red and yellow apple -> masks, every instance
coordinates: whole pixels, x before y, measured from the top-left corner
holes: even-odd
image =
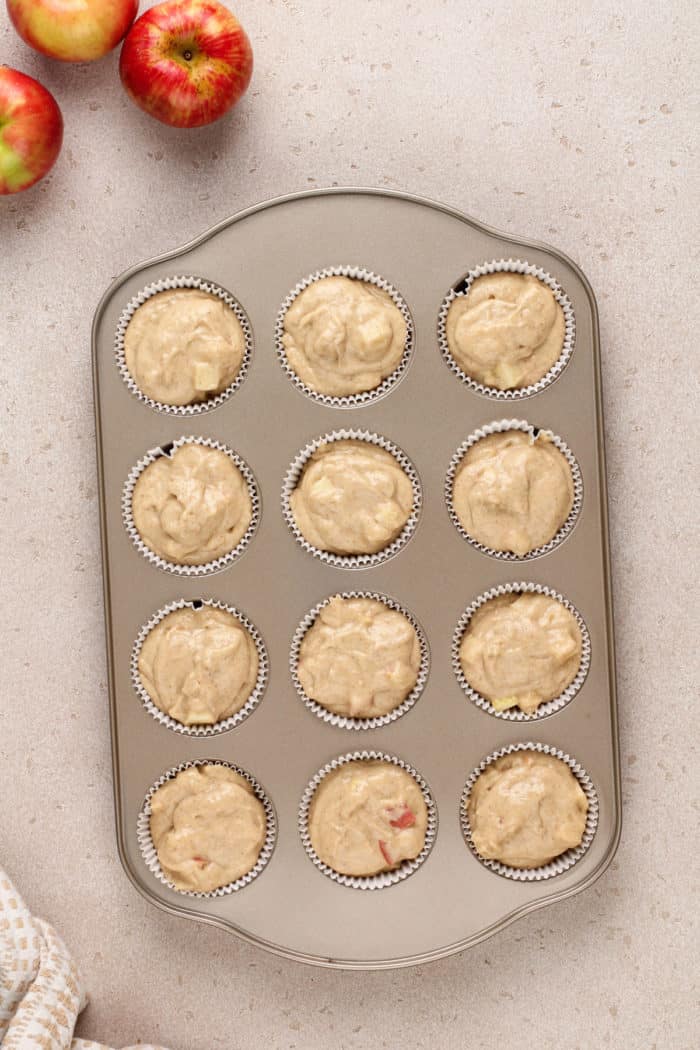
[[[246,90],[252,76],[253,56],[249,39],[235,16],[217,0],[168,0],[145,12],[134,24],[126,37],[120,56],[120,75],[127,93],[140,108],[164,123],[178,127],[198,127],[219,119],[236,103]]]
[[[138,0],[7,0],[8,13],[18,33],[32,47],[43,54],[67,62],[91,61],[103,57],[123,39],[138,11]]]
[[[63,134],[63,122],[61,112],[52,94],[33,78],[6,66],[0,66],[0,195],[12,194],[28,188],[46,175],[53,165],[60,151]]]

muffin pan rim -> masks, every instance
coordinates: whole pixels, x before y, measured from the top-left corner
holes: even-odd
[[[517,918],[535,909],[572,895],[591,885],[609,864],[616,850],[620,831],[620,793],[614,673],[614,653],[610,604],[610,594],[604,464],[604,448],[600,410],[600,370],[596,305],[588,281],[565,254],[542,243],[522,240],[489,227],[450,207],[407,194],[383,190],[367,190],[360,188],[336,188],[329,190],[313,190],[257,205],[221,223],[189,244],[133,267],[114,282],[102,298],[93,324],[93,350],[95,365],[96,410],[98,429],[98,457],[102,486],[100,493],[100,519],[103,535],[103,560],[105,576],[106,612],[108,635],[108,648],[115,783],[117,795],[117,836],[120,857],[128,876],[140,892],[153,903],[167,911],[214,924],[279,955],[333,968],[376,969],[399,967],[443,957],[471,946],[508,925]],[[584,455],[583,466],[596,478],[592,506],[584,516],[583,537],[576,536],[575,551],[582,552],[581,542],[591,533],[591,515],[598,515],[597,538],[595,542],[600,545],[601,562],[595,574],[597,582],[596,602],[601,599],[601,609],[595,613],[592,626],[598,631],[602,627],[602,641],[596,636],[598,657],[594,676],[602,688],[604,720],[607,711],[607,731],[603,722],[600,756],[605,770],[603,776],[606,793],[606,810],[603,839],[599,833],[594,856],[573,882],[568,878],[560,885],[550,885],[545,895],[537,897],[517,896],[517,902],[500,908],[496,916],[479,915],[474,924],[468,916],[465,928],[461,922],[429,939],[429,943],[412,945],[406,952],[388,940],[383,950],[356,953],[341,943],[330,948],[330,956],[323,946],[319,952],[296,938],[296,931],[286,940],[283,930],[262,931],[255,922],[247,924],[248,898],[243,912],[239,909],[193,909],[173,901],[171,896],[160,893],[142,878],[141,867],[136,861],[132,849],[132,836],[126,820],[133,783],[133,773],[118,756],[125,742],[124,735],[132,721],[125,707],[119,669],[115,665],[113,629],[117,629],[117,653],[121,646],[117,607],[110,604],[110,572],[116,572],[113,562],[123,560],[121,543],[113,543],[114,516],[106,503],[105,485],[109,489],[114,487],[110,475],[114,454],[110,439],[112,397],[122,404],[109,376],[105,350],[105,329],[110,325],[115,301],[125,283],[133,285],[143,271],[158,267],[161,271],[172,272],[174,261],[192,251],[205,256],[205,265],[199,264],[199,271],[211,269],[206,260],[216,257],[216,251],[232,237],[235,253],[237,241],[246,237],[244,226],[252,221],[257,223],[257,216],[282,206],[282,217],[301,214],[305,224],[307,212],[298,202],[306,202],[317,210],[309,212],[313,218],[321,204],[326,213],[338,206],[347,217],[347,202],[358,205],[361,220],[374,209],[384,215],[387,211],[412,218],[416,212],[419,221],[431,211],[434,217],[430,222],[447,224],[454,231],[459,226],[464,238],[465,254],[478,257],[479,253],[471,251],[470,242],[497,238],[505,244],[504,254],[514,245],[518,251],[527,250],[531,256],[537,252],[545,252],[553,261],[555,269],[568,272],[567,288],[573,293],[579,319],[584,322],[575,372],[577,376],[582,372],[587,376],[584,390],[594,423],[584,425],[585,440],[598,456],[592,462],[586,458],[586,448],[582,445],[577,446]],[[573,725],[581,722],[577,713],[572,721],[568,716],[561,724],[565,743]],[[249,573],[248,565],[249,559],[245,559],[238,574],[230,577],[231,582]],[[427,339],[426,319],[418,316],[422,340]],[[400,429],[397,437],[403,447],[411,448],[404,432]],[[250,299],[251,313],[257,327],[260,320],[255,311],[254,299]],[[601,706],[594,702],[593,720],[600,719]],[[482,416],[478,406],[467,401],[464,406]],[[247,598],[237,598],[237,603],[254,610]],[[214,252],[211,256],[208,241],[219,237],[222,242],[212,245]],[[546,403],[555,406],[560,397],[557,385],[556,399],[549,397]],[[556,562],[547,562],[548,566],[562,565],[562,556],[557,556]],[[223,576],[216,577],[216,590],[221,590]],[[441,797],[438,782],[438,792],[442,806],[449,800]],[[586,599],[582,608],[589,614],[590,609]],[[242,397],[241,406],[248,397],[247,388]],[[351,250],[345,257],[362,255]],[[199,422],[206,424],[210,421],[202,415]],[[388,590],[398,590],[397,586],[388,583]],[[257,900],[261,891],[257,889],[252,896]],[[225,283],[231,284],[231,277],[224,277]],[[570,594],[570,584],[562,588]],[[405,900],[405,890],[397,898]],[[264,490],[269,483],[263,476]],[[576,592],[571,596],[580,600],[580,595]],[[572,384],[567,376],[566,389]],[[391,269],[384,263],[383,272]],[[247,303],[249,292],[242,296]],[[574,426],[574,430],[580,431],[583,426]],[[405,291],[410,292],[410,284],[406,284]],[[404,268],[410,272],[408,260]],[[246,727],[244,736],[250,736]],[[375,428],[385,426],[379,422]],[[428,769],[431,777],[436,773]],[[264,895],[268,893],[266,881]],[[582,364],[590,359],[590,365]],[[288,841],[284,849],[288,853]],[[509,899],[515,901],[511,892]],[[144,430],[149,424],[144,421]],[[444,844],[440,851],[443,856]],[[381,264],[375,268],[382,270]],[[422,466],[419,456],[418,465]]]

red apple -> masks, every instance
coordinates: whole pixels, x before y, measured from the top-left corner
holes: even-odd
[[[18,71],[0,65],[0,195],[12,194],[28,188],[46,175],[53,165],[61,148],[63,133],[63,122],[61,112],[52,94],[34,79]]]
[[[120,55],[120,75],[126,91],[139,107],[162,122],[177,127],[196,127],[211,123],[225,114],[245,92],[251,79],[253,62],[252,48],[245,32],[233,14],[216,0],[169,0],[146,11],[135,23],[127,35]]]
[[[34,49],[53,58],[69,62],[91,61],[102,57],[115,47],[125,35],[138,12],[138,0],[7,0],[8,13],[20,36]]]

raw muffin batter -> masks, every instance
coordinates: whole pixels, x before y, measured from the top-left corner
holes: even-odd
[[[527,750],[503,756],[488,766],[475,783],[469,797],[467,811],[474,845],[482,858],[496,860],[513,868],[535,868],[546,864],[564,852],[579,845],[584,835],[588,805],[586,795],[567,764],[557,757]]]
[[[466,294],[453,300],[447,313],[446,332],[448,348],[460,367],[468,376],[487,386],[503,390],[521,388],[535,383],[545,375],[561,355],[565,336],[565,320],[562,308],[547,285],[534,276],[514,273],[493,273],[476,278]]]
[[[475,612],[462,638],[459,655],[463,673],[469,685],[501,711],[516,706],[528,713],[535,712],[539,705],[560,695],[574,680],[580,665],[582,644],[581,633],[575,617],[561,602],[551,597],[534,593],[502,595],[491,599]]]
[[[227,611],[205,605],[198,609],[186,607],[172,611],[149,632],[139,653],[138,668],[142,684],[155,705],[174,719],[186,725],[213,724],[229,717],[245,704],[256,683],[258,671],[258,656],[253,638],[234,616]]]
[[[291,509],[298,528],[307,541],[318,549],[339,554],[370,554],[382,550],[400,535],[413,509],[413,496],[411,482],[393,455],[380,447],[361,440],[340,440],[327,443],[314,452],[305,466],[300,480],[290,498]]]
[[[549,542],[567,520],[573,504],[574,490],[571,470],[564,456],[545,433],[540,431],[537,437],[519,430],[509,431],[487,435],[469,448],[458,467],[453,488],[453,508],[463,527],[474,540],[495,551],[509,551],[521,556]]]
[[[247,781],[234,771],[225,766],[210,764],[183,770],[156,790],[151,800],[150,832],[162,870],[176,888],[182,890],[208,892],[241,878],[255,866],[265,839],[266,819],[264,807]]]
[[[243,358],[245,343],[244,333],[236,315],[226,303],[216,296],[199,289],[187,288],[160,292],[147,299],[134,313],[127,327],[124,339],[125,360],[128,370],[141,391],[157,402],[170,405],[185,405],[199,402],[216,395],[228,387],[238,375]]]
[[[377,599],[359,598],[343,598],[336,596],[320,612],[314,623],[306,633],[300,648],[297,670],[298,676],[306,695],[334,713],[355,718],[369,718],[386,714],[401,704],[415,686],[420,665],[420,648],[417,634],[413,626],[403,613],[391,609]]]
[[[423,849],[427,827],[427,808],[421,789],[410,774],[394,764],[379,760],[358,761],[347,763],[327,775],[318,787],[310,806],[309,831],[312,845],[321,861],[338,873],[361,877],[395,869],[405,860],[417,857]]]
[[[132,512],[135,525],[143,540],[149,548],[164,559],[177,564],[205,564],[220,557],[235,548],[247,530],[252,517],[251,499],[245,479],[231,458],[223,451],[194,443],[179,446],[170,456],[162,455],[143,470],[135,484],[132,500]]]
[[[319,393],[332,396],[355,395],[375,388],[397,368],[405,349],[407,328],[404,318],[389,294],[368,282],[341,276],[333,276],[314,281],[298,295],[285,315],[282,341],[290,367],[308,387]]]

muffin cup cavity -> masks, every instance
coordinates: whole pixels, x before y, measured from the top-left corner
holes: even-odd
[[[434,844],[437,833],[438,821],[437,808],[426,781],[413,767],[398,757],[383,752],[366,750],[348,753],[332,760],[320,769],[308,784],[301,799],[298,820],[298,830],[306,853],[318,870],[338,884],[355,889],[364,890],[382,889],[402,881],[416,871],[427,858]],[[403,861],[399,867],[391,871],[363,877],[340,874],[320,860],[311,843],[308,823],[311,803],[315,792],[328,774],[350,762],[371,760],[389,762],[404,770],[412,776],[420,788],[426,804],[428,817],[425,841],[420,853],[415,859]]]
[[[559,283],[545,270],[519,259],[512,259],[491,261],[474,268],[452,287],[442,302],[438,317],[437,333],[440,351],[447,365],[463,384],[479,394],[502,401],[522,399],[539,393],[556,380],[568,363],[574,350],[576,335],[575,315],[571,302]],[[474,281],[479,277],[495,273],[513,273],[534,276],[545,284],[552,292],[564,315],[565,329],[564,340],[560,356],[544,376],[536,382],[525,387],[505,390],[483,384],[464,372],[449,349],[446,332],[448,311],[453,301],[467,296]]]
[[[598,825],[599,805],[597,794],[591,779],[583,767],[573,758],[561,750],[549,745],[527,742],[507,746],[495,751],[483,760],[472,772],[467,780],[460,799],[460,824],[465,841],[470,850],[480,863],[490,870],[506,878],[521,882],[541,881],[559,875],[568,870],[584,856],[592,842]],[[489,765],[506,755],[525,750],[553,756],[565,762],[573,773],[587,798],[588,808],[583,838],[578,846],[568,850],[545,865],[530,869],[513,868],[498,861],[481,857],[473,842],[467,808],[469,798],[476,781]]]
[[[240,456],[225,445],[215,440],[190,435],[181,437],[175,441],[152,448],[138,461],[129,473],[122,494],[122,518],[124,526],[135,547],[145,559],[163,571],[186,577],[194,577],[212,574],[226,568],[241,556],[249,545],[257,529],[261,513],[261,501],[258,487],[251,469]],[[135,485],[145,468],[162,456],[171,456],[173,452],[187,444],[197,444],[223,452],[228,456],[242,474],[248,489],[252,509],[251,520],[243,536],[232,550],[207,563],[193,565],[170,562],[154,552],[143,540],[134,522],[132,508],[132,501]]]
[[[303,549],[326,564],[339,568],[354,569],[372,568],[386,561],[401,551],[415,531],[420,515],[422,504],[422,491],[418,474],[414,465],[400,448],[385,438],[369,431],[353,429],[341,429],[325,434],[306,445],[293,460],[284,478],[281,501],[283,515],[292,534]],[[394,541],[378,552],[371,554],[340,555],[315,547],[303,535],[298,527],[291,509],[290,496],[300,481],[305,467],[315,451],[324,445],[346,440],[370,443],[390,453],[407,476],[411,484],[413,499],[412,510],[400,534]]]
[[[292,289],[283,302],[277,316],[275,328],[275,343],[278,357],[285,374],[298,389],[309,398],[323,405],[339,408],[356,408],[374,402],[391,391],[405,374],[409,366],[414,346],[414,329],[413,320],[404,298],[390,282],[373,272],[360,267],[337,265],[318,270],[304,278]],[[286,314],[298,296],[315,282],[332,276],[342,276],[372,284],[388,294],[402,315],[407,326],[406,343],[401,359],[396,367],[376,388],[353,395],[327,395],[314,390],[305,383],[290,366],[282,340]]]
[[[253,336],[251,324],[241,304],[225,289],[216,283],[194,276],[174,276],[156,281],[146,286],[130,300],[120,315],[115,335],[115,358],[120,375],[130,392],[139,400],[150,408],[174,416],[191,416],[214,409],[225,402],[243,384],[248,371],[253,350]],[[196,289],[217,297],[231,309],[240,323],[244,337],[244,350],[239,371],[231,384],[219,393],[202,401],[185,405],[171,405],[160,402],[146,395],[140,388],[127,367],[125,351],[125,336],[128,325],[137,310],[151,297],[161,292],[180,289]]]
[[[408,712],[419,698],[425,686],[429,672],[430,657],[427,637],[422,627],[411,613],[397,601],[381,593],[358,591],[346,591],[326,598],[307,613],[297,628],[292,640],[290,652],[290,672],[295,690],[306,707],[314,714],[330,725],[340,728],[355,730],[365,730],[379,728],[394,722]],[[365,718],[358,718],[339,715],[328,710],[323,705],[307,696],[299,679],[297,669],[301,646],[306,634],[316,621],[321,611],[331,602],[334,597],[345,599],[370,599],[380,602],[390,609],[402,613],[417,632],[420,650],[420,662],[416,684],[403,702],[391,711],[384,715]]]
[[[241,724],[257,707],[265,693],[269,670],[267,651],[261,635],[252,622],[236,608],[219,601],[204,599],[182,599],[167,604],[155,613],[142,627],[134,643],[130,663],[131,680],[135,691],[149,714],[165,727],[181,734],[196,737],[209,737],[225,732]],[[172,612],[185,608],[195,609],[204,606],[230,613],[250,635],[256,648],[258,663],[258,674],[254,687],[243,706],[233,714],[215,723],[187,725],[178,721],[157,707],[142,683],[138,665],[141,650],[150,632]]]
[[[531,560],[551,552],[563,542],[574,528],[580,512],[583,500],[583,480],[579,466],[573,454],[563,440],[546,428],[535,426],[526,421],[513,419],[494,422],[476,430],[457,448],[450,461],[445,481],[444,495],[450,519],[461,536],[476,549],[485,554],[498,559],[518,562]],[[566,459],[571,471],[574,492],[571,510],[566,520],[551,540],[521,556],[511,551],[498,551],[481,544],[470,535],[461,522],[455,510],[453,502],[453,492],[455,480],[462,461],[468,450],[483,438],[492,434],[506,432],[511,430],[518,430],[531,435],[534,440],[540,432],[545,434]]]
[[[544,718],[561,710],[576,696],[586,678],[590,666],[591,650],[590,636],[582,616],[570,601],[554,590],[544,585],[524,582],[516,582],[497,586],[483,593],[469,605],[458,621],[453,637],[452,648],[452,665],[455,676],[465,695],[483,710],[500,719],[517,722],[529,722]],[[541,704],[535,712],[528,713],[516,707],[500,711],[495,708],[492,703],[471,687],[462,670],[459,653],[462,639],[475,613],[492,599],[500,596],[523,593],[537,594],[550,597],[560,602],[574,617],[581,633],[582,647],[579,668],[571,684],[558,696]]]
[[[184,762],[170,769],[157,780],[148,791],[137,820],[137,838],[144,862],[149,870],[161,883],[182,896],[201,899],[221,897],[240,890],[248,885],[262,873],[271,858],[277,838],[277,821],[274,806],[262,786],[250,773],[236,765],[219,759],[199,759],[192,761]],[[251,786],[256,797],[262,804],[265,810],[266,826],[265,839],[256,863],[251,870],[235,881],[211,891],[204,892],[178,889],[168,879],[162,869],[150,831],[151,801],[155,792],[167,782],[186,769],[205,765],[218,765],[227,767],[245,779]]]

